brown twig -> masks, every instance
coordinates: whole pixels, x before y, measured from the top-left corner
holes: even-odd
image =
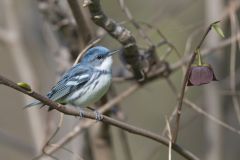
[[[201,50],[201,54],[202,56],[206,56],[210,54],[213,54],[215,50],[216,51],[225,47],[229,45],[231,45],[231,43],[236,41],[240,40],[240,33],[238,33],[238,34],[234,36],[222,41],[216,46],[208,48],[205,48]],[[169,69],[173,72],[177,70],[181,67],[189,62],[191,58],[189,55],[190,53],[189,54],[176,62],[177,63],[170,64]]]
[[[166,116],[166,124],[168,132],[169,143],[168,156],[168,160],[171,160],[172,158],[171,159],[172,155],[172,133],[169,121]]]
[[[142,26],[136,21],[132,15],[131,11],[129,9],[125,4],[125,0],[118,0],[119,4],[121,8],[121,9],[126,16],[129,20],[133,26],[134,27],[135,27],[141,37],[145,42],[148,46],[147,52],[149,52],[151,53],[147,60],[147,64],[145,68],[144,68],[146,72],[150,71],[154,65],[158,64],[159,63],[159,59],[157,54],[156,51],[156,46],[148,35],[142,28]]]
[[[232,131],[232,132],[237,134],[240,135],[240,130],[238,130],[235,128],[222,121],[210,114],[205,111],[195,104],[189,100],[188,99],[184,99],[184,103],[188,105],[191,108],[200,114],[204,116],[213,122],[230,131]]]
[[[50,106],[55,109],[63,113],[68,115],[79,116],[79,112],[75,109],[71,108],[67,108],[66,106],[59,104],[31,90],[32,91],[26,90],[26,89],[19,86],[15,83],[0,75],[0,80],[3,85],[7,86],[19,91],[36,99],[40,101],[44,104]],[[149,131],[141,128],[139,128],[129,124],[113,119],[104,115],[102,115],[102,120],[100,121],[116,127],[121,128],[129,132],[130,133],[142,136],[151,139],[160,143],[166,146],[168,146],[168,140],[165,138]],[[190,152],[184,149],[175,143],[172,147],[174,151],[175,151],[180,154],[187,159],[192,160],[196,160],[200,158],[198,158]],[[86,118],[92,119],[96,118],[94,113],[82,111],[82,116]]]
[[[161,31],[160,29],[148,23],[144,22],[137,22],[144,25],[148,28],[155,30],[155,31],[157,34],[157,35],[161,36],[159,37],[163,39],[163,40],[159,42],[159,43],[154,46],[159,47],[166,44],[167,45],[168,45],[170,49],[175,51],[176,55],[180,58],[181,56],[180,52],[178,50],[166,37]],[[164,60],[164,57],[166,58],[167,56],[166,54],[165,56],[161,58],[161,60]]]
[[[78,135],[84,131],[86,129],[90,127],[96,122],[89,119],[84,122],[80,122],[79,125],[75,126],[73,130],[68,133],[58,141],[54,147],[50,148],[47,152],[49,154],[51,154],[55,152],[63,146],[68,143]],[[114,98],[106,104],[99,108],[98,111],[98,112],[103,113],[110,109],[113,106],[123,100],[136,91],[140,87],[136,84],[135,84],[125,91],[120,94],[116,97]]]
[[[201,54],[203,57],[214,53],[214,52],[219,50],[225,47],[226,47],[232,43],[232,41],[234,42],[240,40],[240,33],[239,33],[235,36],[234,36],[222,41],[216,46],[208,48],[204,48],[201,50]],[[172,64],[169,64],[168,69],[170,73],[172,73],[176,71],[184,65],[188,63],[190,60],[191,56],[189,56],[190,53],[188,54],[176,62]],[[158,78],[165,78],[165,76],[163,76],[164,72],[166,72],[165,68],[160,67],[155,70],[155,71],[149,78],[149,75],[147,81],[152,80],[151,78],[155,79]],[[130,76],[128,77],[113,77],[114,81],[118,82],[122,82],[127,80],[128,81],[134,80],[132,76],[131,78]]]
[[[173,142],[175,143],[177,139],[179,127],[180,119],[181,115],[182,105],[184,97],[186,86],[189,75],[189,71],[188,71],[190,68],[195,59],[196,56],[198,52],[197,51],[199,50],[203,43],[206,37],[212,28],[213,25],[219,22],[215,22],[211,24],[210,25],[204,34],[202,38],[196,48],[191,57],[189,62],[188,63],[185,75],[184,74],[184,78],[181,90],[180,97],[178,103],[176,119],[176,126],[174,132],[173,138]]]
[[[73,65],[76,65],[80,60],[84,53],[90,48],[96,44],[102,39],[100,38],[98,38],[92,42],[88,45],[80,52]]]
[[[32,160],[37,160],[41,158],[41,157],[45,155],[49,156],[51,156],[47,154],[45,150],[46,150],[46,149],[49,145],[52,139],[56,136],[59,131],[61,127],[63,122],[64,114],[60,112],[58,113],[60,113],[60,117],[59,122],[57,126],[57,127],[54,132],[47,141],[42,148],[42,153],[39,155],[31,159]]]
[[[233,132],[237,134],[240,134],[240,130],[238,130],[235,128],[222,121],[219,119],[208,113],[202,109],[194,103],[189,100],[189,99],[184,98],[183,102],[191,108],[200,114],[204,116],[208,119],[219,125],[224,128]],[[176,90],[177,92],[177,90],[173,83],[168,78],[167,81],[171,89],[176,96],[178,96]],[[177,107],[174,107],[174,111],[171,114],[169,118],[169,122],[171,123],[173,119],[176,114],[177,110]],[[167,132],[167,127],[166,124],[163,130],[161,135],[164,136]],[[230,91],[229,93],[231,93]]]

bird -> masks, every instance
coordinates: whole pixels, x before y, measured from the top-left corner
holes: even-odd
[[[80,107],[80,117],[83,115],[81,109],[93,104],[99,100],[108,90],[111,84],[112,78],[112,62],[113,64],[112,55],[120,50],[111,51],[107,48],[102,46],[95,46],[97,47],[90,48],[82,58],[80,62],[69,69],[51,89],[46,96],[51,100],[57,102],[61,104],[70,104],[76,107]],[[45,106],[41,101],[35,101],[25,106],[26,108],[31,107],[36,105],[40,105]],[[96,120],[100,117],[98,112],[96,112]],[[48,110],[52,110],[51,106]]]

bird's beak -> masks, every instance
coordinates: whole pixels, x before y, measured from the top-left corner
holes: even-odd
[[[120,51],[120,49],[116,49],[118,50],[114,50],[109,52],[109,56],[111,56],[116,53]]]

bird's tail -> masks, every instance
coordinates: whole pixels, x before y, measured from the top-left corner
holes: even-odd
[[[38,101],[35,101],[25,106],[24,109],[32,107],[32,106],[41,105],[41,109],[44,105],[42,102]]]

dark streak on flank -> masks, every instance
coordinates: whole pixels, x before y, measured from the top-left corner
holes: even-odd
[[[94,84],[94,87],[91,89],[94,90],[94,89],[97,85],[99,82],[99,80],[97,80]]]

